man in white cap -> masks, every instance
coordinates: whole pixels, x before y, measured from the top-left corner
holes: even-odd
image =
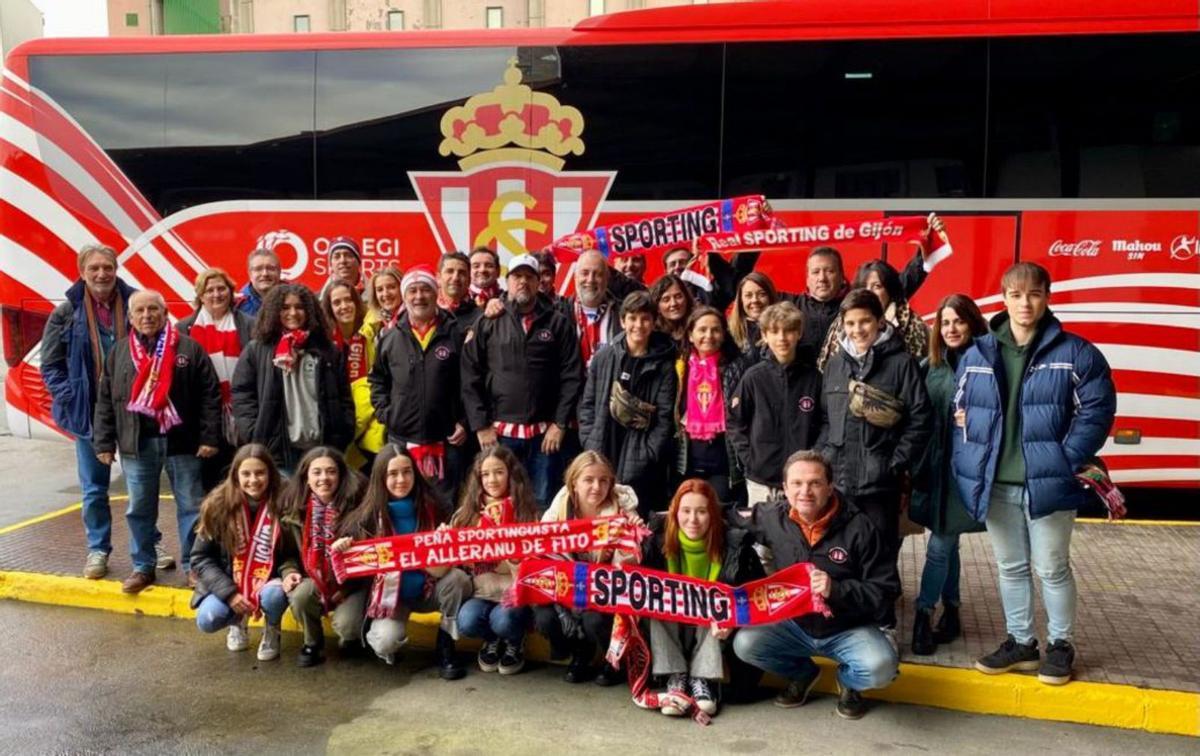
[[[495,318],[480,318],[467,333],[463,349],[462,396],[467,418],[483,449],[500,443],[513,450],[529,471],[540,508],[545,509],[559,484],[562,470],[562,443],[565,430],[574,417],[583,375],[578,341],[573,323],[538,292],[540,263],[530,254],[514,256],[509,263],[505,309]]]

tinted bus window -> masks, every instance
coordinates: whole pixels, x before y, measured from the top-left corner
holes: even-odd
[[[714,197],[717,186],[720,92],[720,51],[711,46],[550,48],[484,48],[456,50],[337,51],[317,54],[317,184],[320,197],[411,199],[416,198],[406,173],[412,170],[458,171],[457,156],[438,154],[443,113],[476,94],[488,93],[501,84],[510,58],[517,59],[523,83],[579,110],[584,120],[582,155],[565,155],[563,170],[617,170],[618,174],[609,199]]]
[[[83,56],[32,59],[31,82],[49,94],[101,145],[163,216],[196,204],[227,199],[309,198],[313,196],[312,142],[313,122],[313,52],[169,55]]]
[[[982,192],[986,89],[986,42],[979,40],[939,41],[731,44],[727,48],[722,196],[755,191],[779,198],[973,197]]]
[[[1200,197],[1200,34],[1174,35],[1007,39],[992,40],[992,92],[988,182],[989,197]]]

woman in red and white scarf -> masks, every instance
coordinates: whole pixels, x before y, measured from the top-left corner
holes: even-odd
[[[233,458],[237,440],[232,408],[231,382],[241,351],[253,336],[254,318],[234,308],[235,283],[225,271],[219,268],[208,268],[198,274],[195,283],[195,312],[178,323],[178,330],[200,344],[211,360],[220,383],[222,414],[222,441],[217,455],[206,460],[202,467],[202,484],[206,492],[220,484]]]
[[[361,602],[347,602],[346,598],[366,588],[361,582],[342,584],[337,581],[330,559],[330,547],[336,538],[343,519],[351,515],[361,501],[362,477],[348,467],[341,452],[330,447],[318,446],[307,452],[301,460],[283,495],[280,519],[299,545],[299,564],[305,576],[288,593],[288,601],[297,623],[303,627],[304,641],[298,661],[300,667],[311,667],[323,662],[324,637],[322,618],[326,613],[332,613],[332,625],[339,638],[343,655],[353,654],[362,648],[363,615]]]
[[[440,611],[441,619],[436,642],[440,677],[448,680],[461,679],[467,672],[455,654],[455,642],[458,638],[457,617],[462,604],[473,593],[471,579],[461,568],[431,567],[423,570],[384,573],[376,576],[367,588],[347,598],[346,604],[357,601],[370,623],[365,640],[379,657],[389,664],[394,663],[395,654],[408,642],[407,624],[410,613]],[[375,458],[363,504],[343,520],[340,538],[331,545],[332,551],[345,551],[355,540],[432,531],[441,523],[441,503],[432,485],[421,473],[414,455],[401,444],[387,444]]]
[[[378,343],[374,326],[366,321],[368,313],[367,305],[352,284],[342,279],[331,279],[321,298],[321,308],[330,325],[334,343],[342,355],[355,407],[355,440],[346,450],[347,463],[356,470],[368,471],[376,453],[382,448],[386,440],[386,429],[377,419],[371,402],[368,375],[375,363]]]
[[[293,590],[302,578],[297,561],[298,545],[280,522],[279,501],[282,486],[280,474],[267,448],[260,444],[248,444],[237,451],[224,481],[210,492],[201,505],[196,537],[191,552],[191,563],[199,578],[190,604],[196,611],[198,627],[204,632],[212,633],[228,626],[227,647],[229,651],[239,652],[248,649],[247,624],[252,617],[261,615],[266,622],[257,654],[258,661],[269,661],[279,658],[282,616],[288,607],[287,591]]]

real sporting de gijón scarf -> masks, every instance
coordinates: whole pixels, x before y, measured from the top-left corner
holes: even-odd
[[[551,554],[567,554],[605,549],[638,552],[641,539],[650,532],[622,516],[564,521],[522,523],[493,527],[453,528],[357,541],[343,552],[330,554],[333,568],[340,582],[388,572],[520,559]]]
[[[830,615],[823,598],[813,593],[810,581],[812,563],[800,563],[739,587],[631,565],[622,566],[556,560],[528,559],[520,564],[510,601],[516,605],[556,603],[577,611],[589,610],[613,614],[628,614],[664,621],[707,626],[715,622],[720,628],[767,624],[814,612]]]

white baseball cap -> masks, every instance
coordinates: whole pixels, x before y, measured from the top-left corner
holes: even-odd
[[[536,258],[530,254],[523,254],[512,257],[509,262],[508,267],[508,273],[510,274],[516,271],[518,268],[525,267],[532,269],[535,274],[540,273],[540,266]]]

